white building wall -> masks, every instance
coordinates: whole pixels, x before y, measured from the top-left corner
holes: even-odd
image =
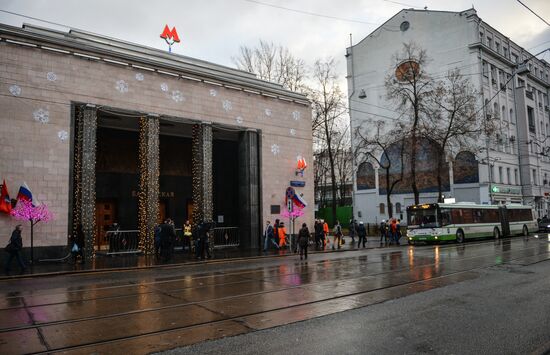
[[[461,12],[403,10],[394,16],[378,29],[355,45],[347,49],[348,81],[352,129],[359,127],[367,129],[364,122],[368,119],[381,119],[390,124],[399,115],[394,111],[396,105],[386,99],[385,78],[395,70],[393,56],[402,50],[404,43],[414,42],[427,51],[429,61],[425,69],[435,78],[442,78],[449,70],[457,68],[469,79],[480,94],[480,108],[486,100],[491,100],[486,112],[497,118],[500,138],[489,141],[489,153],[485,137],[479,137],[479,148],[475,153],[479,162],[479,183],[451,185],[450,194],[459,201],[469,201],[482,203],[520,201],[526,196],[525,203],[535,203],[536,199],[543,207],[539,214],[548,214],[543,192],[549,192],[550,182],[541,187],[546,175],[550,181],[550,158],[536,154],[550,144],[546,126],[550,121],[545,107],[548,103],[548,76],[549,63],[532,60],[533,66],[538,68],[538,80],[532,80],[533,74],[523,77],[525,84],[537,92],[533,100],[524,97],[526,88],[519,88],[515,91],[511,81],[509,87],[497,94],[501,84],[505,84],[515,71],[514,52],[518,57],[518,61],[529,58],[528,53],[480,19],[474,9]],[[360,212],[363,220],[374,223],[387,218],[387,205],[385,215],[379,212],[379,203],[386,203],[386,196],[378,194],[378,177],[376,190],[355,191],[354,211]],[[537,134],[528,134],[521,140],[521,132],[528,132],[526,104],[534,108]],[[413,194],[396,194],[391,196],[393,205],[400,203],[405,217],[405,208],[413,203]],[[519,148],[526,148],[529,140],[545,141],[542,146],[526,154],[520,167]],[[437,201],[437,193],[426,193],[420,195],[420,203]],[[533,186],[527,176],[535,168],[539,185]],[[514,191],[509,193],[491,193],[493,185],[503,191]],[[409,28],[404,31],[399,28],[404,21],[409,22]],[[487,63],[487,75],[483,75],[483,62]],[[489,168],[492,164],[494,173],[490,178]],[[488,36],[492,39],[491,49],[487,40]],[[499,168],[503,169],[502,180],[499,175]],[[358,98],[364,89],[365,98]],[[506,173],[510,168],[510,180]],[[522,98],[522,102],[518,102],[518,95]],[[498,114],[493,113],[495,105]]]

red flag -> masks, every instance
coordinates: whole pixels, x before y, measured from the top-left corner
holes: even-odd
[[[0,201],[0,212],[4,212],[4,213],[8,214],[10,213],[12,208],[11,203],[11,201],[8,192],[7,186],[5,180],[3,180],[3,183],[1,188]]]

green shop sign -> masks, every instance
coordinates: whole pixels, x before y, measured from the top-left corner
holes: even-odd
[[[491,189],[492,192],[495,193],[509,194],[520,195],[521,193],[521,189],[516,187],[509,187],[499,186],[493,185]]]

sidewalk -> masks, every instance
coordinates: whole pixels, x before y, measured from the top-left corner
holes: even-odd
[[[73,264],[72,261],[58,262],[45,262],[35,261],[34,265],[28,265],[27,270],[24,274],[17,274],[17,267],[13,264],[13,271],[11,275],[0,274],[0,280],[34,276],[60,275],[64,274],[97,272],[115,270],[127,270],[160,267],[171,265],[192,264],[219,262],[230,260],[271,258],[278,257],[296,256],[296,254],[289,251],[288,247],[283,250],[277,250],[271,249],[266,252],[255,250],[242,250],[235,248],[219,249],[215,249],[211,259],[204,261],[200,261],[187,251],[177,250],[173,253],[171,260],[168,262],[162,262],[155,260],[154,256],[149,256],[137,254],[129,254],[110,256],[98,253],[93,261],[82,264]],[[400,246],[382,244],[379,241],[379,237],[369,237],[366,248],[357,248],[357,243],[351,244],[351,237],[345,237],[345,244],[340,249],[332,250],[332,237],[330,237],[331,243],[323,250],[316,250],[315,246],[310,246],[308,250],[308,254],[340,252],[371,249],[378,248],[395,248]],[[400,245],[408,245],[406,243]]]

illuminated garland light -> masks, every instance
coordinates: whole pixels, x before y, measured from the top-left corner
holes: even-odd
[[[144,253],[148,255],[154,253],[154,228],[159,217],[159,201],[158,199],[160,167],[159,160],[159,119],[154,117],[140,117],[139,145],[139,166],[140,176],[139,181],[138,204],[139,244],[139,249]]]
[[[80,213],[79,217],[85,238],[85,257],[88,261],[95,257],[96,228],[95,211],[96,198],[95,189],[96,181],[95,174],[97,143],[96,135],[97,131],[97,112],[95,106],[89,105],[81,108],[83,112],[81,123],[78,124],[79,137],[81,133],[80,152],[81,159],[80,164],[80,184],[79,188],[80,204],[79,209]]]

